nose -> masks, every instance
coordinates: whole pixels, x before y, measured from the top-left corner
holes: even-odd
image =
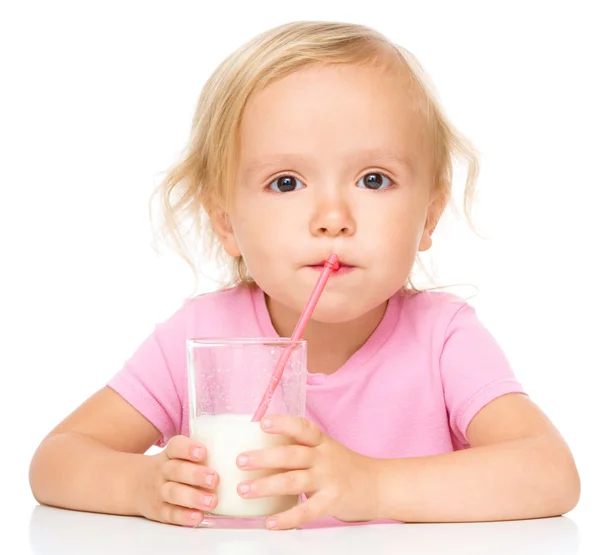
[[[317,206],[310,223],[310,232],[315,236],[333,237],[344,236],[350,236],[354,234],[356,230],[356,224],[348,204],[343,198],[329,198],[327,199],[322,199]]]

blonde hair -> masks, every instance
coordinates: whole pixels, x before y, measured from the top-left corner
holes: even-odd
[[[212,225],[211,219],[220,207],[227,206],[232,198],[237,168],[239,128],[245,106],[251,94],[296,71],[313,64],[377,64],[390,59],[405,70],[416,107],[423,115],[432,144],[433,166],[433,191],[438,194],[435,213],[426,226],[432,231],[451,198],[453,160],[463,159],[468,167],[464,195],[464,208],[469,224],[476,179],[479,171],[478,154],[468,141],[452,125],[443,113],[434,89],[416,58],[407,50],[393,43],[380,33],[363,25],[332,22],[307,21],[284,24],[262,33],[239,48],[221,63],[207,81],[198,100],[187,144],[178,161],[169,169],[151,196],[151,220],[154,201],[159,200],[159,215],[163,218],[154,236],[172,247],[190,266],[198,283],[201,253],[210,256],[224,272],[221,278],[224,286],[252,282],[241,257],[233,258],[226,254]]]

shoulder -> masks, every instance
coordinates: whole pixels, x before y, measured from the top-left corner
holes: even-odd
[[[460,314],[474,312],[473,307],[463,298],[451,293],[436,291],[425,291],[421,292],[409,292],[404,294],[402,313],[404,317],[409,319],[418,324],[429,326],[438,326],[447,324]]]
[[[244,286],[237,286],[201,294],[185,299],[177,310],[170,316],[169,321],[177,321],[183,325],[193,327],[193,323],[198,319],[215,321],[224,318],[229,319],[232,314],[239,314],[247,310],[253,310],[253,291],[252,287]]]
[[[253,291],[251,286],[236,286],[233,287],[199,295],[190,298],[185,301],[182,306],[182,311],[207,313],[208,312],[214,312],[216,316],[220,313],[227,313],[230,311],[240,311],[252,305],[252,299]]]
[[[205,336],[218,337],[237,334],[248,335],[256,335],[255,327],[256,317],[255,299],[256,295],[253,287],[245,286],[237,286],[188,298],[181,305],[178,310],[165,321],[158,325],[158,329],[164,334],[182,336],[189,338]]]
[[[466,299],[451,293],[439,291],[423,291],[415,293],[411,292],[403,293],[402,306],[399,324],[399,333],[412,337],[420,345],[427,345],[429,349],[437,345],[441,348],[449,336],[453,335],[458,330],[471,330],[482,327],[474,308]]]

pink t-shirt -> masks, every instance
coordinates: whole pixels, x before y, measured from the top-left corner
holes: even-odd
[[[511,392],[524,392],[498,344],[478,319],[473,308],[463,300],[449,293],[425,292],[407,296],[399,293],[391,298],[381,323],[367,341],[344,365],[331,375],[309,374],[306,397],[306,417],[316,422],[325,433],[356,452],[376,458],[396,458],[434,455],[468,447],[466,431],[476,413],[493,399]],[[257,287],[238,287],[188,299],[174,315],[158,326],[108,384],[150,421],[163,435],[158,445],[162,446],[175,434],[189,435],[186,360],[186,339],[207,337],[278,337],[271,322],[263,292]]]

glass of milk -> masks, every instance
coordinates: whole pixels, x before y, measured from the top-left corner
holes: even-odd
[[[207,513],[202,526],[246,528],[263,527],[265,517],[289,509],[299,502],[299,495],[243,499],[236,490],[240,482],[274,474],[278,470],[241,471],[235,462],[240,453],[291,443],[287,437],[264,432],[260,427],[260,422],[252,422],[252,417],[259,405],[281,355],[287,350],[289,355],[280,382],[274,392],[266,414],[288,414],[304,416],[307,372],[306,361],[307,344],[305,340],[293,341],[287,338],[236,338],[232,339],[191,339],[186,342],[187,357],[190,436],[203,444],[207,451],[206,465],[218,472],[221,481],[216,491],[219,503],[211,513]]]

